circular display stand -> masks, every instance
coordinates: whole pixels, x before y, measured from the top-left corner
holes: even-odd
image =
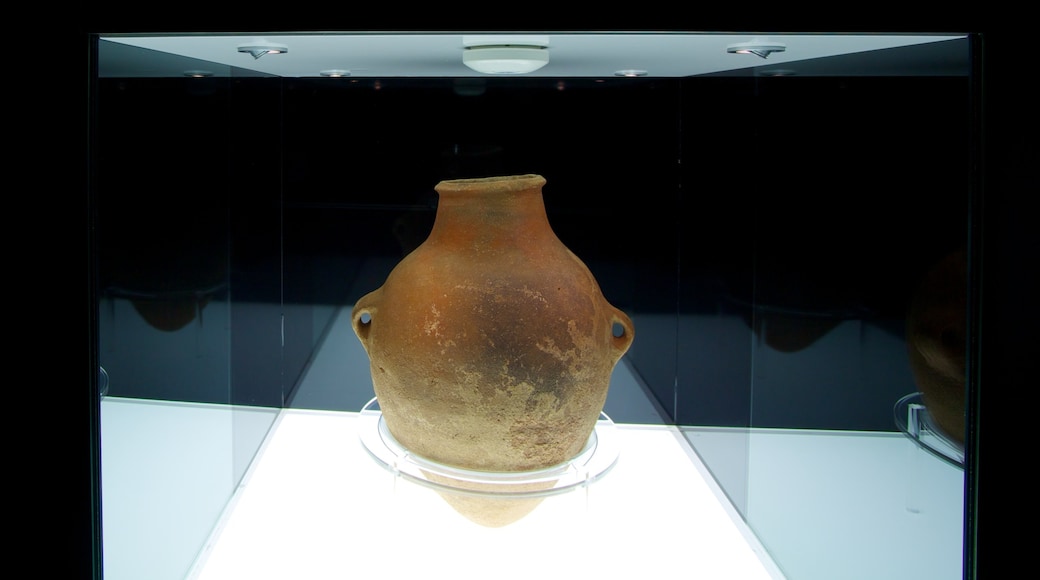
[[[934,422],[922,401],[922,396],[920,391],[906,395],[898,400],[894,407],[895,422],[902,433],[919,445],[922,449],[943,460],[959,468],[964,468],[964,450],[962,446],[947,436]]]
[[[435,489],[471,495],[498,497],[541,497],[563,493],[589,485],[606,475],[616,464],[620,453],[615,423],[603,412],[583,450],[571,460],[559,465],[539,470],[516,472],[492,472],[469,470],[439,463],[411,453],[394,438],[387,427],[376,398],[372,398],[361,411],[358,420],[360,443],[380,465],[396,475]]]

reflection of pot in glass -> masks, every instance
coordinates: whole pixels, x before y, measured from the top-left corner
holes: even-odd
[[[922,278],[911,300],[906,319],[906,338],[909,359],[915,382],[921,393],[922,401],[933,421],[943,434],[963,446],[965,434],[965,383],[967,272],[967,256],[965,251],[956,251],[939,260]]]
[[[772,273],[762,277],[770,287],[768,292],[763,291],[752,300],[731,296],[727,297],[728,307],[735,307],[758,338],[772,349],[784,353],[796,353],[808,348],[845,321],[868,318],[874,315],[872,310],[862,305],[854,298],[832,289],[822,281],[812,284],[813,280],[803,281],[796,279],[794,275],[782,276]]]
[[[141,317],[152,327],[167,332],[174,332],[183,328],[196,319],[202,321],[202,311],[216,293],[223,289],[223,283],[212,287],[193,290],[178,291],[155,293],[131,290],[115,287],[107,289],[111,297],[128,299]]]
[[[209,300],[208,296],[203,295],[196,299],[150,300],[139,300],[133,302],[134,308],[149,324],[158,329],[168,331],[179,330],[195,319],[197,314],[201,319],[201,311]]]
[[[110,297],[128,300],[141,317],[153,328],[166,332],[174,332],[201,318],[203,310],[209,302],[227,287],[228,269],[228,248],[226,214],[220,209],[200,209],[189,204],[164,207],[163,211],[134,211],[134,206],[116,208],[121,214],[113,217],[103,232],[100,254],[105,293]]]
[[[770,310],[766,308],[760,308],[756,313],[752,327],[756,334],[763,337],[764,342],[771,347],[780,352],[791,353],[801,351],[814,343],[833,329],[843,321],[840,317],[814,313],[785,312],[781,310]]]

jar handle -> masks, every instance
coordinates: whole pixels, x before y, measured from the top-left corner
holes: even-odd
[[[634,326],[629,316],[615,307],[610,306],[612,312],[611,325],[612,329],[613,343],[616,353],[615,360],[619,360],[627,351],[633,342],[634,336]],[[621,332],[616,334],[614,330],[616,326],[621,326]]]
[[[353,329],[366,351],[368,351],[368,340],[371,330],[373,320],[378,310],[377,301],[382,289],[379,288],[363,296],[357,300],[352,309],[351,318]]]

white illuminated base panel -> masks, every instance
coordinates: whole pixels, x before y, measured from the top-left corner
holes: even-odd
[[[269,436],[188,577],[204,580],[444,577],[455,579],[522,578],[630,578],[667,577],[755,580],[783,577],[675,427],[616,424],[617,463],[603,477],[570,491],[545,497],[524,517],[503,527],[488,527],[475,523],[454,509],[437,490],[398,476],[368,454],[358,434],[363,424],[358,413],[284,409]]]

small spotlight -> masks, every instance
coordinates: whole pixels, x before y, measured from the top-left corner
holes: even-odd
[[[288,52],[288,47],[284,45],[262,43],[260,44],[248,44],[240,45],[236,48],[238,52],[250,54],[255,60],[267,54],[282,54]]]
[[[202,78],[214,76],[214,72],[203,70],[187,70],[183,72],[184,76],[192,78]]]
[[[648,75],[648,71],[639,69],[624,69],[613,72],[615,76],[624,77],[640,77]]]
[[[727,53],[746,54],[753,54],[764,59],[773,53],[786,51],[786,45],[780,43],[772,42],[753,41],[749,42],[732,44],[727,47]]]
[[[336,78],[349,77],[351,73],[349,70],[335,69],[329,69],[320,71],[320,75],[324,77]]]

